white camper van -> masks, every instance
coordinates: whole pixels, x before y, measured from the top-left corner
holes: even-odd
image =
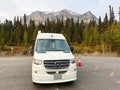
[[[73,81],[77,79],[77,69],[75,59],[72,53],[72,51],[69,46],[65,38],[62,34],[50,33],[41,33],[41,31],[38,31],[38,33],[35,44],[33,57],[34,59],[32,63],[32,79],[33,83],[43,83],[41,84],[50,83],[59,83]]]

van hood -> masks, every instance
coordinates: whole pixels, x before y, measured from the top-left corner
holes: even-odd
[[[70,53],[72,52],[68,53],[57,51],[58,52],[53,52],[39,53],[35,52],[34,55],[35,60],[36,59],[43,60],[54,60],[67,59],[74,59],[74,57],[72,53]]]

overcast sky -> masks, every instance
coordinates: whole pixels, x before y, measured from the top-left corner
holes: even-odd
[[[58,11],[64,9],[69,9],[78,13],[82,14],[88,11],[90,11],[95,15],[98,17],[101,16],[102,18],[104,17],[106,12],[109,14],[109,5],[113,6],[116,18],[117,20],[118,18],[118,13],[120,5],[120,0],[0,0],[0,20],[7,19],[5,18],[12,20],[13,20],[14,16],[23,16],[25,14],[29,15],[30,13],[31,15],[31,12],[39,10],[37,11]]]

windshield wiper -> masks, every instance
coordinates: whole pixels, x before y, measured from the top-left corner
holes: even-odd
[[[51,50],[54,51],[63,51],[65,50],[54,49],[56,50]]]
[[[64,51],[64,53],[70,53],[70,51]]]
[[[51,50],[39,51],[41,54],[43,52],[44,53],[48,51],[63,51],[65,53],[70,53],[70,51],[68,51],[57,49],[49,49]]]

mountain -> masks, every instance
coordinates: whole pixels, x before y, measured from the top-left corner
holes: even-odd
[[[36,24],[43,23],[47,20],[48,17],[50,21],[56,21],[58,16],[58,18],[62,18],[62,16],[65,21],[67,18],[73,18],[75,22],[76,20],[77,22],[78,17],[80,19],[78,20],[85,22],[83,23],[88,23],[93,20],[96,20],[94,21],[98,22],[98,20],[96,16],[94,15],[89,11],[83,14],[80,14],[67,9],[64,9],[59,11],[53,12],[47,12],[37,11],[33,12],[29,15],[26,16],[27,23],[29,23],[30,20],[35,20],[35,22]]]
[[[81,21],[82,19],[84,23],[90,23],[88,22],[95,20],[98,24],[98,20],[96,16],[91,13],[93,12],[89,11],[81,15]]]

